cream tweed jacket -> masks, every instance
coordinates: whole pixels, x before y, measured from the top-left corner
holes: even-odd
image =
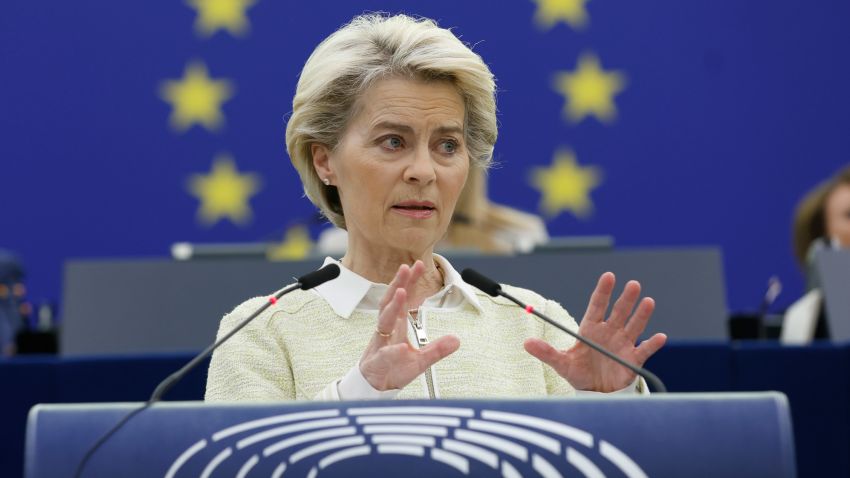
[[[375,330],[377,311],[355,310],[348,318],[337,315],[328,303],[316,292],[298,290],[282,298],[214,352],[209,368],[205,400],[210,401],[259,401],[306,400],[323,397],[322,390],[345,375],[358,361]],[[476,290],[480,311],[467,301],[454,309],[421,307],[418,313],[432,339],[452,333],[460,339],[460,349],[433,366],[432,372],[439,398],[540,397],[550,395],[575,395],[575,390],[553,370],[525,351],[523,341],[531,337],[542,338],[559,349],[570,348],[575,339],[530,315],[502,297],[492,297]],[[577,323],[560,305],[531,291],[503,285],[506,291],[568,327],[577,331]],[[241,304],[221,321],[218,336],[224,335],[268,300],[258,296]],[[398,392],[397,399],[430,398],[423,375]]]

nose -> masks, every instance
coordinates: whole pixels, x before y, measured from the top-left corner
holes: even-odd
[[[430,151],[428,145],[418,145],[412,152],[410,162],[404,172],[404,178],[405,182],[423,185],[431,184],[436,178],[436,173]]]

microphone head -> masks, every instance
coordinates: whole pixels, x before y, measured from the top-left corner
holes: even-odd
[[[340,269],[338,265],[334,264],[328,264],[320,269],[301,276],[297,280],[302,290],[308,290],[338,277],[340,273]]]
[[[473,269],[467,268],[462,271],[461,276],[464,281],[473,286],[481,290],[491,296],[498,296],[501,291],[501,287],[500,284],[486,277]]]

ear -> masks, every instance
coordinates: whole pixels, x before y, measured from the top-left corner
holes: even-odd
[[[330,166],[330,151],[326,145],[318,143],[313,143],[311,146],[311,154],[314,168],[320,179],[324,181],[325,177],[333,182],[334,179],[332,170]]]

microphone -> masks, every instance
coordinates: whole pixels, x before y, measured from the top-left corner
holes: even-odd
[[[336,264],[329,264],[317,270],[304,275],[298,278],[296,284],[298,284],[301,290],[309,290],[338,277],[340,273],[340,267]],[[283,292],[275,297],[279,299],[284,294],[289,292]]]
[[[576,332],[570,330],[536,310],[533,306],[527,305],[504,291],[500,284],[472,269],[467,268],[462,271],[461,276],[464,281],[493,297],[501,296],[513,302],[524,309],[529,313],[538,317],[575,338],[593,349],[632,371],[645,379],[657,393],[666,393],[666,388],[660,379],[651,372],[641,367],[632,364],[619,357],[591,340],[581,336]]]
[[[173,373],[160,382],[146,403],[128,414],[93,445],[80,462],[74,475],[75,478],[79,478],[86,464],[98,449],[115,433],[134,416],[148,408],[162,398],[162,396],[221,345],[229,339],[269,307],[275,304],[283,296],[297,289],[308,290],[334,279],[339,276],[340,270],[339,266],[335,264],[328,264],[320,269],[297,278],[295,283],[288,286],[268,298],[266,302],[248,317],[241,322],[223,337],[209,346],[179,370]]]
[[[782,290],[782,283],[777,275],[772,275],[768,281],[768,286],[759,309],[759,322],[762,328],[763,327],[770,308],[774,303]]]

